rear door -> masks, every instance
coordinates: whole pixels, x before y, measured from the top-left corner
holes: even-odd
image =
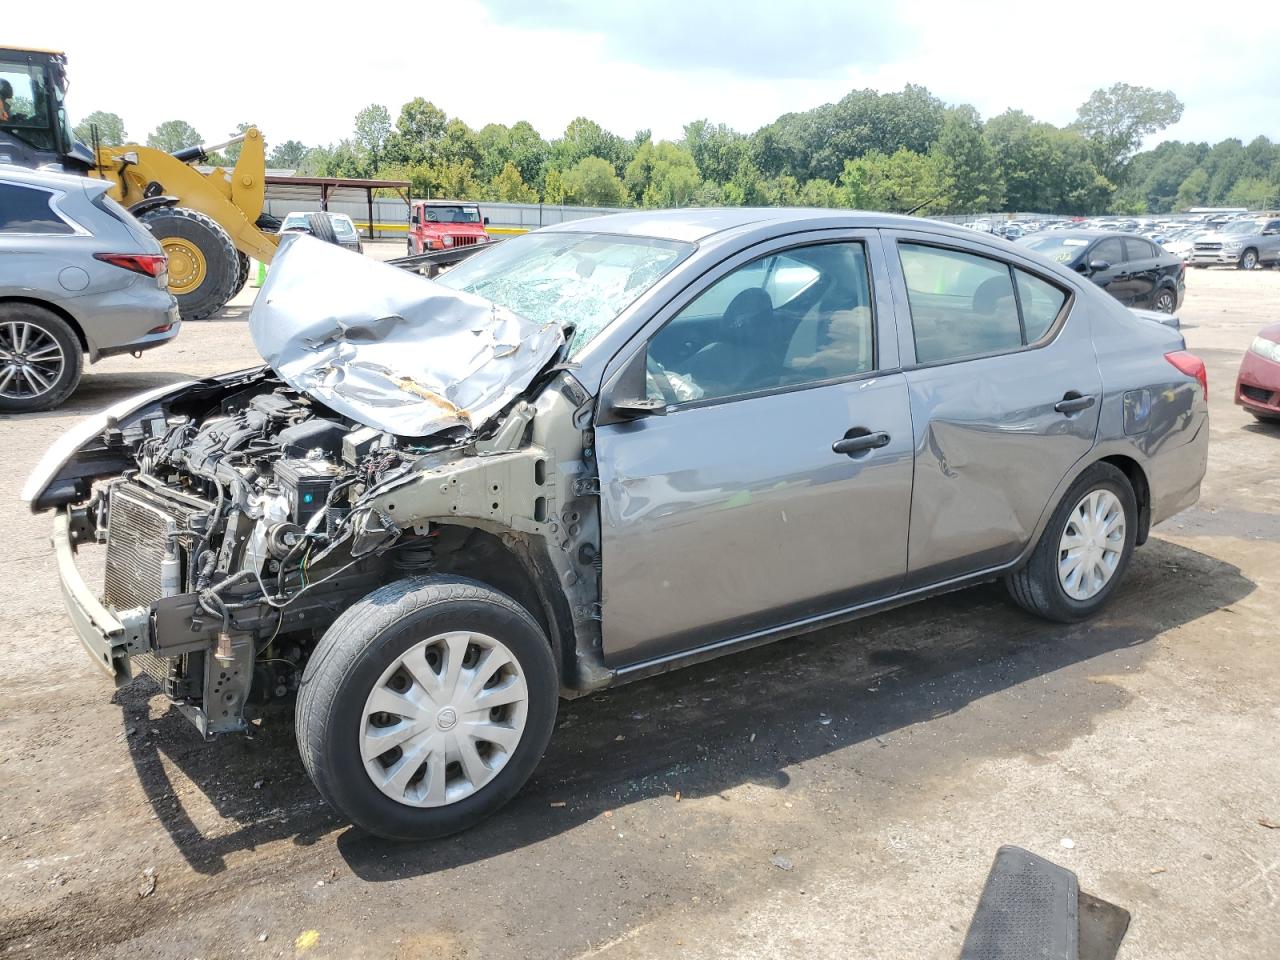
[[[1159,282],[1162,266],[1159,249],[1152,242],[1140,237],[1128,237],[1123,240],[1125,255],[1125,267],[1128,273],[1128,285],[1129,305],[1149,309],[1154,291]]]
[[[1030,539],[1059,483],[1095,443],[1102,384],[1086,316],[1076,309],[1069,288],[1020,260],[1007,260],[976,244],[906,231],[891,234],[890,270],[899,318],[900,339],[915,439],[915,469],[910,525],[907,588],[938,582],[1012,561]]]
[[[647,368],[649,397],[666,402],[666,415],[597,424],[596,438],[603,531],[603,648],[606,662],[613,667],[649,661],[813,617],[898,591],[905,573],[913,443],[906,380],[899,369],[893,307],[883,257],[875,231],[822,232],[759,247],[724,264],[659,316],[626,358]],[[602,394],[602,412],[622,389],[613,373]]]

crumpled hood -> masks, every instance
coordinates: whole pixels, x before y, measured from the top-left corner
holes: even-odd
[[[284,237],[250,315],[250,332],[256,349],[285,382],[357,422],[405,437],[423,437],[458,426],[473,430],[513,401],[555,355],[565,340],[558,324],[537,325],[482,298],[456,291],[412,273],[301,234]]]

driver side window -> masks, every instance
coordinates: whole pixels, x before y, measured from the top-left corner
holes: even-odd
[[[873,310],[865,249],[860,242],[835,242],[797,248],[753,260],[721,278],[675,316],[653,337],[648,346],[648,396],[670,404],[743,395],[854,376],[874,370]]]

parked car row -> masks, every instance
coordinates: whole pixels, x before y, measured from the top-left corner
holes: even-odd
[[[1015,240],[1042,233],[1060,233],[1064,231],[1099,231],[1140,236],[1160,246],[1192,267],[1229,266],[1244,270],[1280,265],[1280,215],[1252,212],[1226,212],[1191,216],[1151,218],[1110,217],[996,221],[989,218],[981,218],[966,224],[969,228]]]

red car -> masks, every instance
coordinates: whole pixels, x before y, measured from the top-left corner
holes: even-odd
[[[1280,322],[1265,326],[1255,338],[1242,361],[1236,385],[1236,401],[1256,417],[1263,420],[1280,422]]]
[[[482,216],[479,206],[473,202],[444,200],[414,201],[411,211],[408,240],[408,254],[413,255],[456,247],[488,242],[490,238],[484,227],[488,224],[488,218]]]

